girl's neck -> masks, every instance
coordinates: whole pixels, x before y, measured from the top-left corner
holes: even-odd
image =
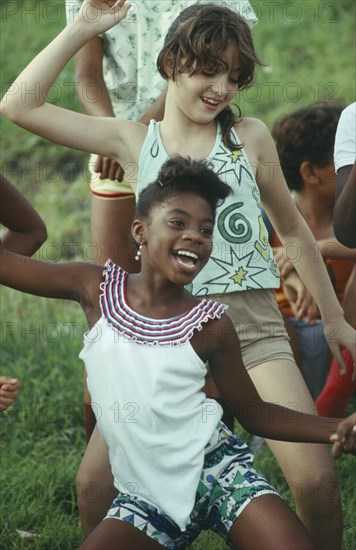
[[[163,144],[166,151],[169,156],[176,154],[189,157],[198,160],[202,160],[208,157],[212,150],[216,140],[217,132],[217,123],[216,118],[207,124],[195,122],[178,109],[176,105],[167,96],[164,118],[160,124],[160,133]]]
[[[333,203],[329,200],[323,200],[312,194],[308,194],[301,192],[296,193],[295,200],[298,209],[306,221],[314,236],[317,240],[330,237],[332,228],[332,221]]]
[[[169,281],[162,281],[159,277],[147,278],[142,273],[132,274],[127,278],[126,297],[129,306],[137,313],[143,316],[155,319],[168,319],[180,315],[197,304],[198,300],[188,293],[183,286],[179,286],[174,284]]]

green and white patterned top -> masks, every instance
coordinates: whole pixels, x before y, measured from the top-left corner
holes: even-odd
[[[213,251],[206,265],[187,288],[192,294],[200,296],[229,293],[254,289],[278,288],[280,284],[279,272],[268,239],[268,233],[262,218],[259,189],[248,158],[244,149],[232,151],[225,146],[222,140],[220,124],[218,124],[215,144],[205,162],[220,178],[232,188],[232,193],[218,205],[213,237]],[[137,195],[150,183],[155,179],[163,163],[169,158],[160,136],[160,123],[152,120],[140,154]],[[232,128],[230,136],[237,144],[241,144],[236,131]]]

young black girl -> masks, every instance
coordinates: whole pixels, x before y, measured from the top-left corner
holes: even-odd
[[[141,258],[141,273],[130,275],[109,259],[104,267],[82,263],[49,264],[12,253],[2,247],[1,282],[18,290],[41,296],[78,301],[85,313],[89,326],[81,356],[86,366],[90,392],[100,431],[109,449],[111,466],[119,495],[114,501],[106,517],[81,545],[82,550],[102,548],[185,548],[205,528],[213,529],[232,545],[240,549],[311,550],[313,545],[303,525],[262,475],[251,467],[253,456],[246,444],[221,424],[222,408],[213,400],[208,399],[202,390],[208,360],[214,380],[236,417],[248,431],[267,437],[327,444],[333,440],[338,452],[356,452],[355,415],[343,421],[299,413],[261,400],[242,362],[238,338],[231,322],[225,312],[226,306],[213,300],[194,297],[186,289],[208,261],[213,247],[213,231],[217,203],[228,196],[231,189],[203,164],[185,158],[170,159],[162,168],[157,179],[140,194],[132,230]]]

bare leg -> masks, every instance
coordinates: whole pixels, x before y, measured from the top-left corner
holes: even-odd
[[[131,224],[133,220],[135,211],[135,202],[134,198],[128,198],[116,200],[103,200],[92,195],[91,218],[91,237],[92,241],[97,247],[97,253],[95,259],[95,263],[103,266],[106,261],[109,258],[129,272],[136,271],[138,262],[135,262],[134,257],[136,252],[131,237]]]
[[[294,513],[281,498],[275,495],[262,495],[252,501],[235,521],[229,533],[229,538],[237,549],[242,550],[313,550],[314,547],[306,530],[301,522]]]
[[[327,446],[325,445],[291,443],[267,440],[267,442],[276,458],[283,472],[292,492],[295,501],[297,514],[308,531],[317,550],[341,550],[342,538],[342,516],[339,491],[334,467]],[[287,361],[276,361],[264,363],[250,369],[249,373],[261,396],[265,400],[308,413],[315,413],[314,404],[298,368],[294,363]]]
[[[154,541],[138,529],[127,523],[117,519],[107,519],[102,521],[92,534],[88,537],[80,547],[80,550],[155,550],[163,549],[163,546]]]
[[[88,536],[98,525],[105,516],[113,501],[118,494],[113,484],[113,478],[109,462],[107,446],[101,437],[97,427],[95,427],[78,472],[76,481],[78,504],[83,531],[85,536]]]

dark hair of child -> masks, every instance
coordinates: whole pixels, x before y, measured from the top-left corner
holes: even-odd
[[[140,219],[148,218],[150,214],[151,209],[158,204],[166,202],[169,199],[182,193],[191,193],[196,194],[202,197],[208,202],[211,207],[214,219],[217,205],[227,197],[231,191],[231,187],[221,181],[217,174],[210,169],[202,162],[196,161],[178,156],[174,156],[165,162],[160,171],[155,181],[142,190],[137,201],[136,212],[136,217]]]
[[[226,69],[225,64],[221,57],[225,53],[227,43],[235,43],[239,53],[240,73],[238,85],[240,91],[252,85],[255,65],[262,65],[255,50],[250,29],[245,19],[233,11],[225,7],[212,4],[195,4],[183,10],[173,23],[167,33],[163,47],[157,58],[157,67],[164,79],[177,78],[178,73],[215,73],[221,69]],[[222,133],[224,144],[232,150],[240,149],[242,146],[233,142],[230,137],[230,131],[237,119],[229,105],[222,111],[218,117],[222,127]],[[166,67],[168,58],[173,60],[173,69],[172,74],[168,74]],[[240,117],[240,110],[237,105]]]
[[[319,104],[314,104],[284,116],[275,123],[272,133],[275,140],[282,169],[289,188],[296,191],[300,191],[302,184],[300,172],[300,166],[305,160],[323,168],[333,160],[334,143],[337,126],[342,109],[341,105]]]

